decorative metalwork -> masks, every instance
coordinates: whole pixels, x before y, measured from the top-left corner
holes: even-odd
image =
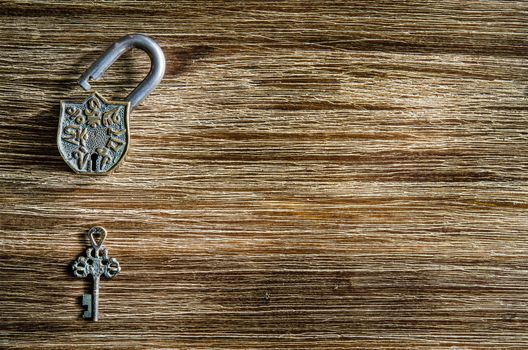
[[[83,314],[83,318],[98,321],[99,287],[100,277],[112,278],[116,276],[121,270],[119,263],[115,258],[109,257],[107,248],[103,245],[107,232],[103,227],[96,226],[91,228],[88,232],[88,236],[90,240],[92,247],[87,248],[86,252],[86,256],[79,256],[76,261],[72,264],[72,270],[75,277],[85,278],[91,275],[93,279],[93,294],[84,294],[82,300],[82,304],[86,309]]]
[[[57,140],[59,150],[66,163],[77,173],[106,174],[114,170],[124,158],[128,149],[129,139],[129,117],[130,103],[123,101],[109,101],[96,92],[80,103],[61,101],[60,119]]]

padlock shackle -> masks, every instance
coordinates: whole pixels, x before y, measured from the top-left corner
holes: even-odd
[[[151,68],[146,78],[124,99],[130,102],[131,110],[135,109],[156,87],[162,79],[165,72],[165,57],[163,52],[159,45],[152,39],[142,34],[127,35],[121,38],[113,44],[84,72],[79,81],[80,86],[85,90],[90,90],[90,80],[98,80],[104,73],[119,57],[132,48],[138,48],[146,52],[149,56],[151,60]]]

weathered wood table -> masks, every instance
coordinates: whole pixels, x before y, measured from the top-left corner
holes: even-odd
[[[0,1],[0,349],[367,349],[455,348],[528,349],[528,3],[524,1],[363,1],[263,2],[176,2]],[[131,116],[132,143],[126,163],[110,177],[75,176],[59,156],[55,142],[60,99],[76,100],[87,96],[75,82],[83,72],[115,39],[133,32],[147,33],[159,42],[167,55],[167,74],[159,87]],[[108,229],[106,245],[123,266],[120,276],[101,283],[100,322],[83,321],[79,297],[91,288],[90,282],[73,278],[69,266],[88,244],[85,232],[95,224]],[[149,71],[148,56],[135,49],[120,59],[94,87],[108,97],[125,96]]]

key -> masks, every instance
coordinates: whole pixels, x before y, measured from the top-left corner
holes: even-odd
[[[115,258],[109,257],[107,248],[103,245],[107,232],[103,227],[97,226],[92,228],[87,232],[92,246],[86,249],[86,256],[79,256],[72,266],[72,270],[75,277],[84,278],[91,276],[93,280],[93,294],[84,294],[82,300],[82,305],[86,308],[83,314],[83,318],[98,321],[99,287],[101,275],[107,278],[114,278],[121,270],[119,263]]]

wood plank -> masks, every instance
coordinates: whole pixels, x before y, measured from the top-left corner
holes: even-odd
[[[528,3],[524,1],[410,1],[220,2],[178,1],[62,2],[55,1],[2,1],[0,9],[0,347],[8,349],[62,348],[155,349],[404,349],[455,348],[526,349],[528,345],[528,278],[527,91]],[[75,83],[84,70],[115,40],[134,31],[148,34],[158,41],[167,54],[167,74],[158,88],[131,114],[132,144],[125,164],[111,176],[95,178],[73,174],[59,156],[55,142],[60,99],[76,100],[88,96]],[[86,231],[95,224],[108,229],[107,246],[123,267],[121,275],[101,283],[100,322],[82,321],[79,297],[92,286],[71,276],[68,267],[87,245]],[[147,55],[134,49],[118,61],[94,87],[106,97],[125,96],[150,69]]]

